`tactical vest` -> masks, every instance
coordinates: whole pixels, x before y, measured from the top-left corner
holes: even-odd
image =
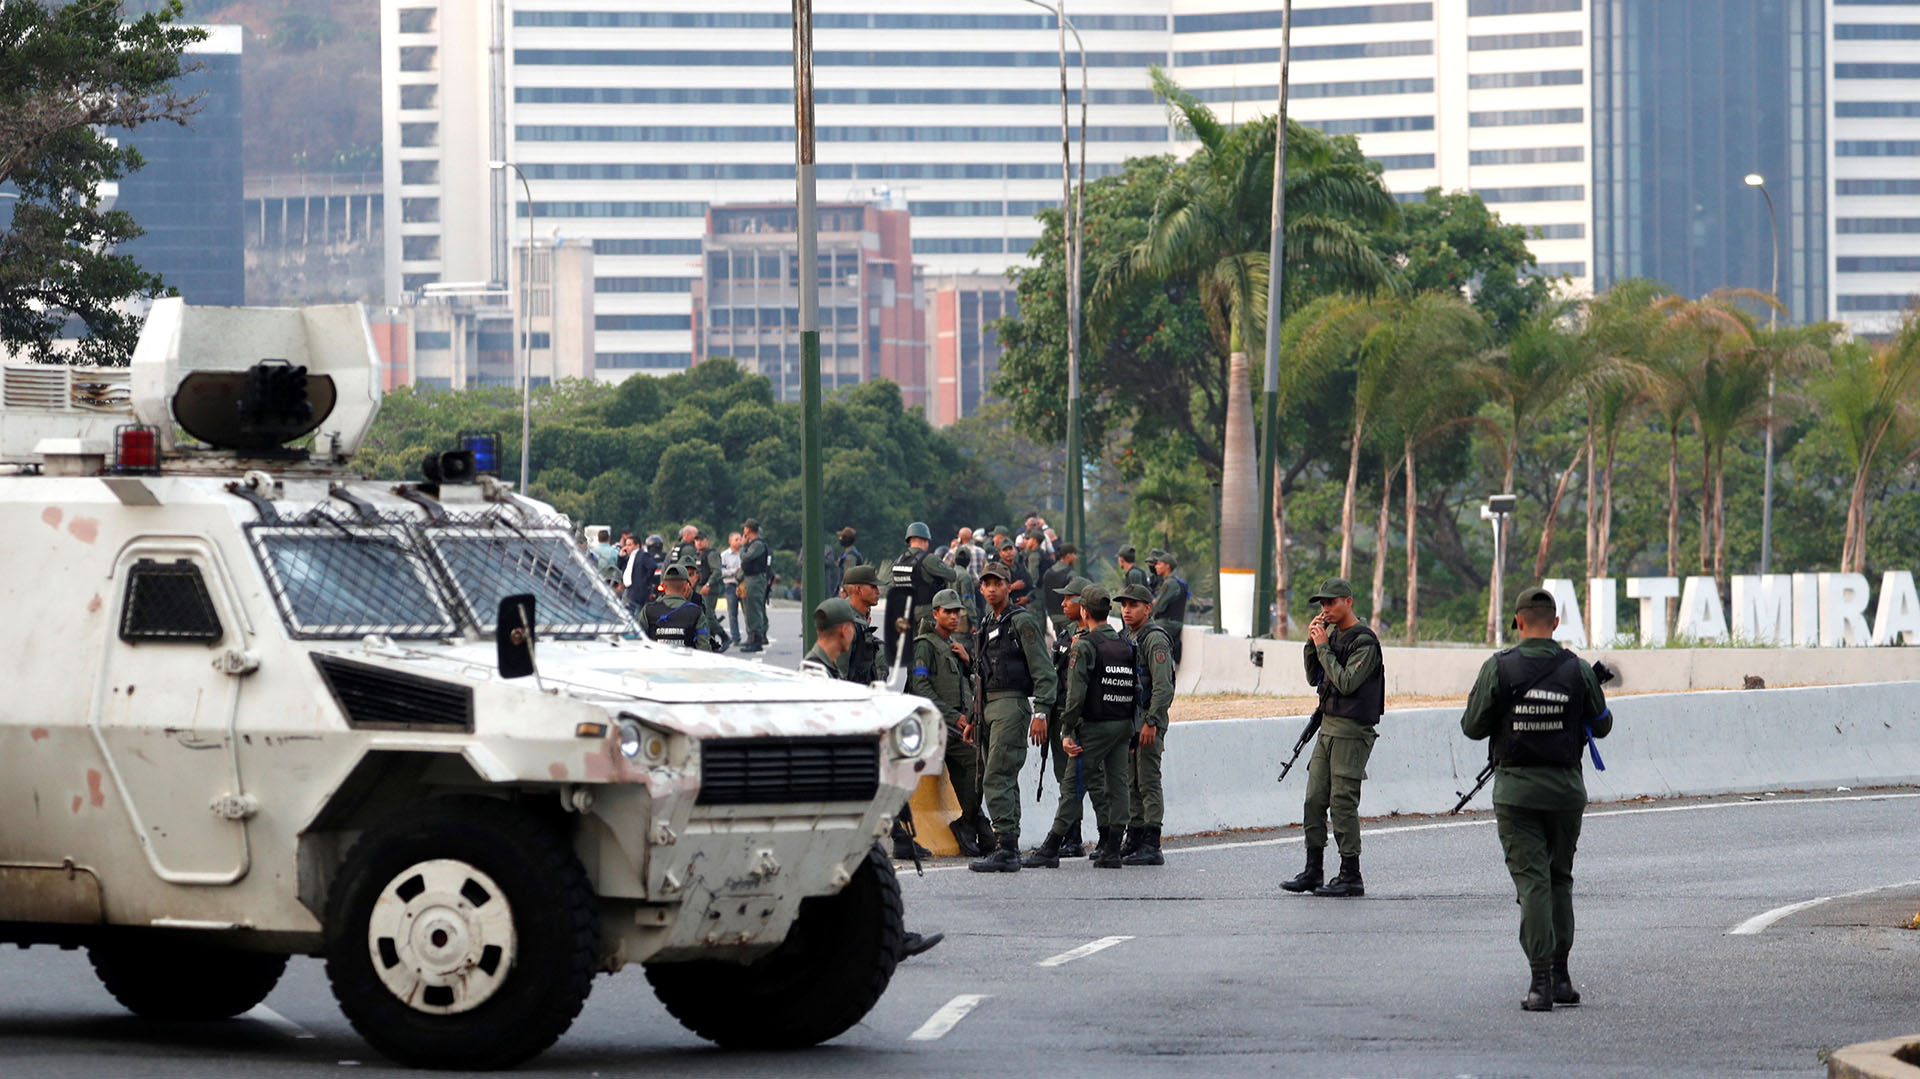
[[[1384,710],[1384,662],[1352,695],[1340,694],[1329,689],[1323,697],[1323,707],[1326,714],[1345,717],[1369,726],[1377,724]],[[1357,645],[1368,640],[1378,649],[1378,638],[1366,624],[1360,623],[1350,630],[1333,632],[1330,638],[1331,649],[1342,666],[1346,666]]]
[[[1163,583],[1162,588],[1172,587],[1177,589],[1174,599],[1168,604],[1162,617],[1162,621],[1184,623],[1186,611],[1191,592],[1186,582],[1182,579],[1169,575]]]
[[[848,671],[847,680],[864,685],[879,680],[878,659],[881,650],[879,643],[875,638],[876,630],[870,625],[862,625],[856,621],[854,634],[848,653]]]
[[[911,547],[894,562],[891,569],[891,584],[893,588],[909,588],[912,593],[912,604],[915,610],[924,609],[939,590],[938,581],[925,571],[923,564],[930,551]]]
[[[1501,707],[1498,725],[1492,737],[1491,755],[1500,764],[1542,766],[1578,766],[1585,742],[1584,721],[1586,689],[1575,654],[1563,648],[1551,656],[1525,656],[1516,647],[1497,654],[1497,698]]]
[[[1134,646],[1119,634],[1099,633],[1088,637],[1094,651],[1094,669],[1088,673],[1087,695],[1083,707],[1083,717],[1086,722],[1133,721],[1138,701],[1138,679]]]
[[[1010,605],[1006,616],[996,618],[988,613],[981,629],[982,651],[987,664],[986,688],[988,692],[1015,692],[1030,695],[1035,687],[1016,625],[1019,609]]]
[[[643,613],[643,625],[650,638],[665,643],[691,646],[696,638],[703,611],[700,606],[687,602],[671,607],[661,600],[647,603]]]
[[[757,554],[749,555],[743,552],[742,569],[743,576],[765,576],[769,574],[770,566],[770,551],[763,541],[756,538],[745,550],[750,550],[757,545],[759,549]]]
[[[1058,617],[1065,617],[1064,604],[1066,597],[1058,594],[1057,589],[1064,587],[1073,577],[1073,567],[1064,563],[1056,562],[1043,576],[1039,584],[1042,589],[1045,608],[1049,614]]]
[[[1149,622],[1134,640],[1139,687],[1138,700],[1141,708],[1146,708],[1151,699],[1154,686],[1151,664],[1146,660],[1151,654],[1153,646],[1151,638],[1156,635],[1161,638],[1163,646],[1167,647],[1171,656],[1171,639],[1166,629],[1158,624]]]

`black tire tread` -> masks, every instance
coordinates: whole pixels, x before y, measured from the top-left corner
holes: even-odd
[[[284,972],[288,956],[238,950],[175,936],[161,936],[144,933],[122,935],[88,947],[89,961],[106,990],[124,1007],[143,1018],[162,1021],[204,1021],[231,1018],[252,1009],[268,996]]]
[[[448,797],[417,804],[389,824],[364,833],[348,853],[329,892],[325,918],[328,979],[338,1006],[363,1038],[377,1050],[400,1063],[421,1068],[488,1070],[511,1068],[543,1052],[568,1030],[584,1006],[598,968],[599,924],[595,895],[579,860],[552,830],[531,816],[497,799]],[[486,1023],[483,1030],[436,1038],[432,1048],[406,1042],[414,1036],[393,1019],[388,1003],[392,997],[383,985],[355,986],[336,973],[339,947],[365,948],[364,927],[348,924],[348,906],[357,891],[347,884],[365,873],[384,842],[420,842],[431,845],[438,829],[449,826],[490,828],[499,834],[502,848],[532,852],[536,878],[553,883],[561,908],[534,916],[564,925],[568,954],[566,969],[549,983],[555,991],[544,994],[540,1011]],[[460,1017],[486,1012],[486,1004]],[[387,882],[378,880],[370,885],[378,890]]]
[[[688,1030],[724,1048],[759,1050],[806,1048],[839,1036],[864,1018],[887,989],[899,960],[904,934],[904,910],[898,881],[892,863],[878,845],[870,849],[853,879],[838,896],[803,901],[800,918],[806,918],[809,904],[837,902],[858,886],[875,888],[881,916],[873,951],[862,970],[851,971],[843,982],[800,994],[772,993],[755,985],[754,967],[719,961],[696,961],[647,965],[646,974],[663,1006]],[[860,883],[870,877],[872,885]]]

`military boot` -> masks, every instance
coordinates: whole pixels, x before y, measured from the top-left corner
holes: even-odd
[[[1123,860],[1130,857],[1140,849],[1143,835],[1144,828],[1129,825],[1125,828],[1123,841],[1119,852]]]
[[[1130,854],[1123,853],[1123,864],[1130,866],[1161,866],[1165,864],[1160,845],[1160,828],[1148,826],[1140,829],[1140,841],[1134,852]]]
[[[1365,893],[1357,855],[1351,856],[1342,854],[1340,861],[1340,867],[1336,876],[1325,884],[1315,889],[1313,895],[1329,897],[1362,897]]]
[[[1324,884],[1324,847],[1307,847],[1305,867],[1299,874],[1281,884],[1282,889],[1294,893],[1310,892]]]
[[[931,857],[931,851],[917,843],[902,822],[896,821],[891,832],[892,848],[892,855],[895,860],[906,861],[915,861]]]
[[[1050,831],[1041,844],[1027,852],[1021,859],[1022,868],[1059,868],[1062,837]]]
[[[1074,859],[1086,857],[1088,853],[1082,839],[1080,827],[1076,825],[1072,833],[1062,838],[1059,853],[1062,858]]]
[[[978,857],[984,854],[986,849],[981,843],[979,835],[972,826],[963,820],[957,820],[949,827],[961,854],[971,857]]]
[[[1553,980],[1552,985],[1552,1002],[1557,1005],[1578,1005],[1581,1001],[1581,996],[1571,981],[1567,958],[1563,956],[1555,959],[1552,965]]]
[[[1531,966],[1531,979],[1529,989],[1522,1005],[1524,1011],[1552,1011],[1554,1004],[1553,968],[1550,961],[1532,961]]]
[[[1124,863],[1120,855],[1120,848],[1123,830],[1120,826],[1102,827],[1099,831],[1098,845],[1093,853],[1091,863],[1095,868],[1122,868]]]
[[[1020,870],[1022,860],[1017,844],[1017,836],[1001,835],[996,849],[984,857],[969,863],[968,870],[976,872],[1016,872]]]
[[[983,852],[991,852],[998,844],[997,838],[991,822],[984,813],[975,815],[973,822],[973,827],[978,837],[979,846]]]

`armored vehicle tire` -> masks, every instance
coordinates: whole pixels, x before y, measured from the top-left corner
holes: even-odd
[[[596,968],[599,936],[594,895],[578,860],[559,834],[501,800],[445,797],[414,804],[362,835],[346,858],[330,889],[325,918],[325,965],[337,1003],[357,1031],[377,1051],[406,1066],[478,1070],[514,1066],[542,1052],[570,1027],[586,1000]]]
[[[891,863],[878,846],[871,849],[853,878],[838,895],[804,899],[786,941],[765,957],[746,965],[720,961],[694,961],[648,965],[645,970],[657,996],[671,1014],[692,1032],[725,1048],[776,1049],[812,1046],[843,1033],[866,1015],[887,988],[897,963],[903,935],[903,910],[898,882]]]
[[[89,945],[88,956],[97,976],[115,999],[133,1013],[148,1019],[178,1021],[227,1019],[252,1009],[268,996],[287,967],[287,956],[226,948],[185,936],[134,933]]]

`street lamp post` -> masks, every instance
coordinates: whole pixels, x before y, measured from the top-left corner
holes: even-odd
[[[1763,482],[1762,533],[1761,541],[1760,574],[1770,573],[1771,531],[1773,494],[1775,373],[1770,360],[1768,376]],[[1745,184],[1759,190],[1765,200],[1769,218],[1771,241],[1771,295],[1776,305],[1779,301],[1779,251],[1777,218],[1774,205],[1762,174],[1748,173],[1744,179]],[[1769,308],[1769,331],[1774,328],[1777,306]]]
[[[535,208],[528,182],[523,171],[511,161],[489,161],[490,170],[497,171],[509,169],[519,178],[525,196],[528,212],[528,248],[526,260],[520,270],[520,326],[515,336],[520,363],[522,388],[522,417],[519,490],[526,494],[529,482],[531,367],[530,317],[528,280],[531,275],[535,230]]]

